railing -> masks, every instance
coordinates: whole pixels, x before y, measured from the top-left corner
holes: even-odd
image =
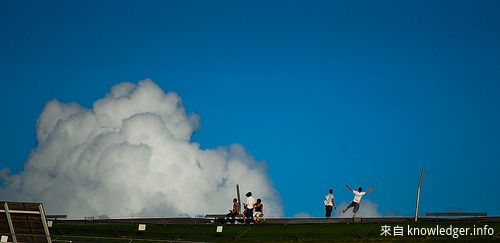
[[[5,220],[0,220],[0,224],[2,224],[0,235],[7,236],[7,240],[11,239],[13,243],[34,241],[35,237],[37,242],[44,242],[51,243],[51,240],[47,222],[42,204],[38,203],[1,202],[0,203],[0,215],[5,215]],[[8,227],[5,227],[5,222]],[[5,230],[8,229],[8,232]]]

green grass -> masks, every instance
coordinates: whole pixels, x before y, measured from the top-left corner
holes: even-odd
[[[268,224],[258,225],[225,225],[222,233],[216,233],[216,225],[147,225],[146,232],[139,232],[136,224],[55,224],[51,229],[52,238],[57,242],[71,241],[75,243],[80,242],[131,242],[145,242],[190,241],[217,242],[361,242],[413,242],[417,241],[434,242],[441,242],[445,241],[454,242],[468,241],[473,242],[500,242],[500,223],[488,223],[487,225],[495,230],[494,236],[465,236],[455,239],[450,236],[406,236],[406,230],[407,224],[397,224],[405,227],[405,236],[380,236],[382,224],[366,224],[356,223],[354,224],[311,224],[289,225]],[[482,227],[484,224],[464,223],[452,223],[453,227]],[[436,223],[409,224],[415,227],[434,227]],[[442,227],[446,227],[451,224],[438,224]],[[392,226],[396,224],[387,224]]]

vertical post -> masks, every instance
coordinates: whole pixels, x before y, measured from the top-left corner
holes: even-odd
[[[14,228],[10,214],[8,205],[5,201],[4,205],[4,209],[6,216],[9,227],[11,234],[11,238],[12,236],[13,243],[17,243],[17,239],[16,237]]]
[[[238,202],[240,209],[240,213],[241,211],[241,206],[240,195],[239,186],[237,183],[236,187],[237,191],[237,196]]]
[[[43,206],[42,204],[39,204],[39,210],[43,227],[44,229],[45,235],[48,243],[52,243],[51,239],[50,234],[47,223],[44,211]]]
[[[415,218],[415,222],[419,221],[418,220],[419,205],[420,195],[422,181],[424,174],[424,168],[422,167],[421,173],[417,190],[416,208]]]

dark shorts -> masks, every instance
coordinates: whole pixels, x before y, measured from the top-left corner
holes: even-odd
[[[325,216],[328,217],[330,217],[333,209],[333,206],[325,206],[326,212]]]
[[[245,222],[248,223],[253,222],[253,213],[254,209],[253,208],[251,209],[247,209],[247,210],[245,217],[246,215],[245,219],[246,217]]]
[[[359,203],[357,203],[353,201],[351,203],[347,208],[353,207],[353,212],[356,213],[357,213],[357,212],[359,209]]]

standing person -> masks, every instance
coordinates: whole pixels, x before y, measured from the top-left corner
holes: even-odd
[[[329,194],[325,196],[324,203],[326,212],[325,214],[326,218],[330,218],[333,208],[337,209],[336,208],[336,205],[335,205],[333,193],[333,189],[329,189]]]
[[[233,200],[233,205],[232,210],[229,210],[229,212],[226,216],[231,218],[230,224],[231,223],[237,223],[235,219],[235,216],[240,214],[240,205],[237,199],[235,197]]]
[[[350,208],[353,207],[353,219],[354,219],[359,208],[360,203],[362,196],[363,196],[368,193],[372,190],[374,189],[375,185],[373,185],[365,192],[362,191],[362,187],[359,187],[357,192],[351,188],[350,188],[348,184],[345,184],[345,185],[349,191],[350,191],[355,195],[353,201],[349,204],[347,208],[341,211],[344,213]]]
[[[245,223],[250,224],[248,223],[253,223],[253,217],[254,205],[256,202],[256,201],[252,195],[251,191],[246,194],[247,198],[247,199],[245,203],[246,209],[245,219]]]
[[[254,206],[254,211],[253,216],[256,223],[261,223],[261,219],[264,215],[264,212],[263,205],[260,198],[258,198]]]

